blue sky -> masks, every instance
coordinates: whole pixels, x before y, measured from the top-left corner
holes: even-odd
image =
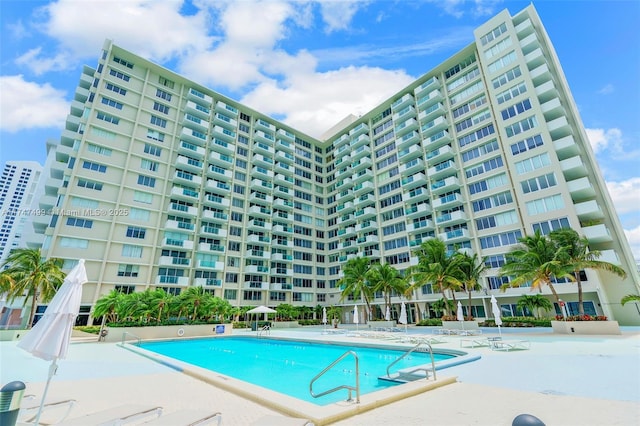
[[[58,139],[83,65],[95,66],[105,37],[120,45],[316,137],[349,113],[364,113],[471,42],[473,29],[506,7],[513,14],[530,4],[524,1],[476,0],[297,1],[203,0],[0,0],[0,164],[10,160],[32,160],[44,163],[47,139]],[[533,1],[554,44],[599,163],[636,258],[640,260],[640,130],[640,1]]]

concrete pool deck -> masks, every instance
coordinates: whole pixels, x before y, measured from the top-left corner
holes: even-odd
[[[635,425],[640,417],[640,330],[636,328],[623,329],[623,334],[618,336],[592,336],[554,335],[548,330],[503,330],[504,339],[525,339],[531,341],[531,349],[520,351],[493,351],[487,347],[463,348],[468,353],[481,355],[481,360],[440,371],[437,376],[456,376],[457,382],[332,423],[336,425],[415,425],[428,423],[435,425],[510,425],[516,415],[526,413],[535,415],[548,425]],[[78,401],[69,417],[74,417],[126,403],[152,404],[162,406],[165,413],[186,409],[218,411],[223,412],[223,425],[249,425],[267,416],[284,417],[282,413],[236,395],[109,343],[73,343],[67,359],[62,360],[49,389],[49,398],[72,398]],[[15,342],[0,342],[0,384],[19,379],[27,384],[27,393],[42,395],[49,364],[17,348]],[[320,328],[272,330],[272,336],[326,340],[363,342],[370,339],[345,335],[325,335]],[[433,347],[460,349],[460,337],[446,336],[446,342]],[[429,332],[429,328],[409,327],[409,333]],[[484,336],[497,335],[496,330],[485,329]]]

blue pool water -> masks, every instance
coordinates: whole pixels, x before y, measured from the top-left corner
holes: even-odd
[[[324,405],[347,399],[347,390],[343,390],[318,398],[311,397],[309,390],[309,382],[319,373],[345,352],[351,350],[357,353],[359,361],[361,395],[395,385],[387,381],[378,380],[378,376],[384,376],[388,365],[402,355],[402,351],[352,346],[347,346],[297,341],[235,337],[215,338],[157,342],[147,342],[140,345],[143,349],[214,371],[278,392],[319,405]],[[348,356],[314,384],[314,392],[317,394],[342,384],[355,385],[355,364],[353,356]],[[413,366],[431,363],[430,354],[414,352],[393,366],[392,371]],[[453,355],[433,353],[436,362],[452,358]]]

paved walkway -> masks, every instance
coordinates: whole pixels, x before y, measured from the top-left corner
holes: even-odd
[[[540,331],[504,330],[504,338],[515,339],[524,338],[531,341],[531,350],[510,352],[495,352],[485,347],[463,349],[482,356],[479,361],[443,370],[442,374],[458,376],[458,382],[333,423],[340,426],[363,425],[510,425],[515,416],[522,413],[534,414],[548,425],[636,425],[640,416],[640,332],[636,329],[619,336],[562,336]],[[60,361],[60,367],[50,386],[50,398],[71,397],[78,401],[72,412],[73,417],[125,403],[157,404],[163,407],[166,414],[184,408],[223,412],[223,425],[248,425],[266,416],[283,416],[274,411],[108,343],[75,343],[70,349],[68,358]],[[27,392],[41,396],[49,363],[33,357],[15,346],[15,342],[0,342],[0,384],[19,379],[27,383]],[[358,340],[363,338],[321,335],[320,330],[273,330],[272,336],[281,335],[323,339]],[[460,338],[451,336],[439,347],[460,348]],[[427,331],[420,328],[409,328],[410,333]]]

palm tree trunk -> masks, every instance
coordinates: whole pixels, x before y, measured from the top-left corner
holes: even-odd
[[[550,280],[547,283],[550,289],[550,290],[554,296],[556,301],[559,305],[560,299],[553,285]]]
[[[583,298],[583,291],[581,283],[580,275],[580,271],[578,270],[579,271],[574,271],[574,277],[575,275],[578,291],[578,305],[579,313],[580,317],[585,315],[584,311]]]
[[[34,317],[36,308],[37,300],[37,291],[33,293],[32,300],[32,305],[30,311],[30,313],[27,325],[27,329],[31,329],[32,327]]]
[[[467,315],[470,320],[472,316],[471,312],[472,302],[471,303],[472,295],[470,289],[468,292],[468,310]]]

